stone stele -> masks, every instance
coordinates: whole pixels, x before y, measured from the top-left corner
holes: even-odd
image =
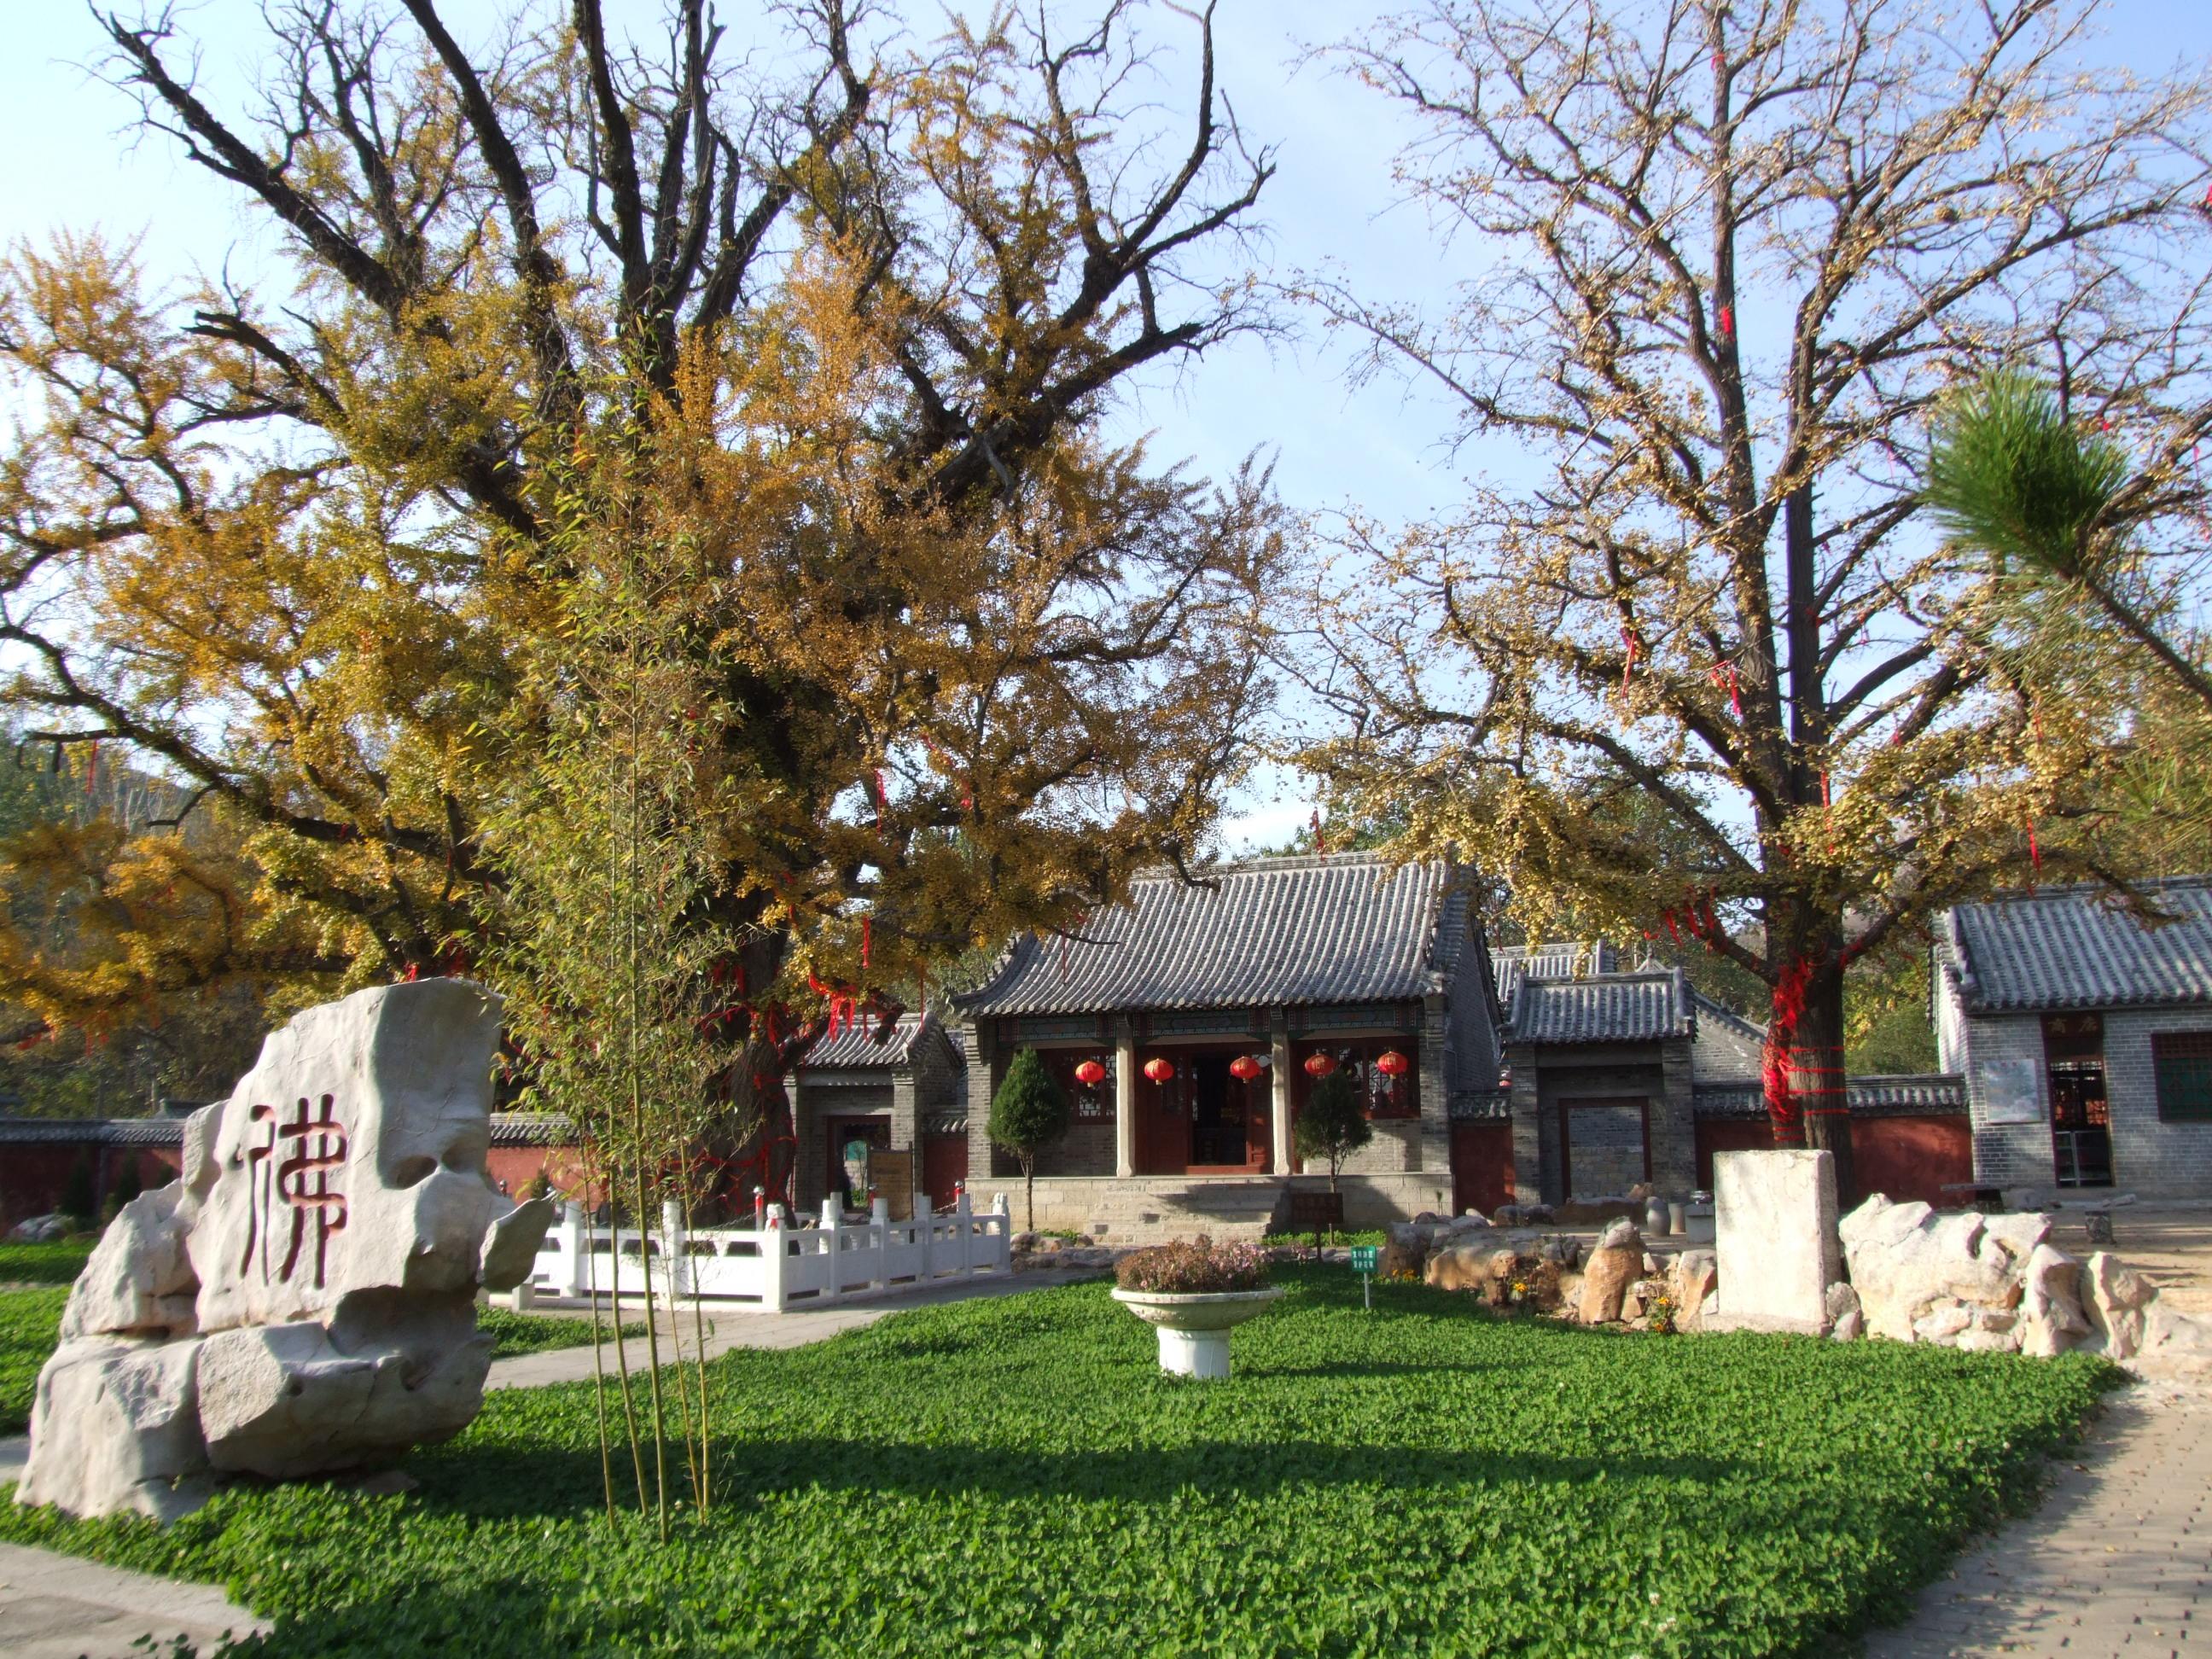
[[[485,1173],[499,1000],[470,981],[435,980],[369,990],[304,1012],[273,1035],[229,1099],[199,1110],[185,1126],[182,1178],[125,1206],[70,1292],[57,1348],[40,1377],[18,1501],[90,1516],[131,1510],[165,1521],[198,1507],[228,1474],[289,1478],[371,1466],[459,1432],[479,1410],[492,1341],[475,1329],[476,1291],[511,1288],[527,1276],[554,1207],[549,1200],[514,1206]]]
[[[1832,1155],[1824,1151],[1761,1151],[1718,1153],[1713,1159],[1720,1316],[1707,1322],[1709,1328],[1820,1332],[1826,1323],[1826,1286],[1841,1278],[1837,1193]]]

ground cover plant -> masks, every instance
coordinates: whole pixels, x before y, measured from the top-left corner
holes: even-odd
[[[96,1239],[90,1234],[82,1238],[38,1243],[22,1242],[0,1243],[0,1286],[30,1285],[70,1285],[76,1279],[89,1256]]]
[[[0,1292],[0,1434],[21,1433],[27,1426],[39,1372],[58,1341],[58,1327],[69,1294],[65,1287]],[[592,1339],[589,1320],[518,1314],[495,1306],[477,1309],[477,1327],[495,1337],[494,1358],[589,1344]],[[643,1324],[634,1322],[623,1327],[625,1335],[642,1335]]]
[[[27,1425],[39,1372],[55,1344],[58,1327],[68,1295],[66,1289],[46,1288],[0,1293],[0,1434],[21,1433]]]
[[[276,1625],[255,1650],[273,1654],[519,1651],[604,1654],[1135,1652],[1747,1655],[1832,1653],[1866,1620],[1897,1616],[1962,1538],[2030,1501],[2044,1453],[2068,1443],[2113,1372],[2087,1358],[2044,1363],[1926,1347],[1755,1336],[1645,1337],[1490,1316],[1425,1286],[1377,1286],[1371,1316],[1343,1268],[1277,1267],[1286,1298],[1237,1334],[1237,1375],[1200,1385],[1158,1372],[1152,1334],[1093,1283],[915,1310],[812,1348],[735,1352],[710,1366],[720,1422],[746,1425],[714,1445],[719,1500],[711,1517],[680,1516],[665,1548],[635,1517],[607,1522],[587,1386],[501,1392],[458,1441],[410,1458],[420,1490],[395,1498],[316,1486],[231,1492],[164,1534],[138,1522],[72,1522],[0,1504],[0,1536],[224,1584]]]

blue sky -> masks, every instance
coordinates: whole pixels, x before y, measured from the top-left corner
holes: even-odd
[[[1453,252],[1433,246],[1419,210],[1394,204],[1389,163],[1406,132],[1382,101],[1316,64],[1299,65],[1302,46],[1352,37],[1392,8],[1346,0],[1223,0],[1218,20],[1220,76],[1251,139],[1279,147],[1279,172],[1261,203],[1267,237],[1258,256],[1279,270],[1336,264],[1352,283],[1375,295],[1437,301],[1454,279]],[[0,220],[9,240],[97,228],[117,240],[143,235],[146,262],[157,275],[254,268],[269,258],[270,233],[240,210],[234,195],[159,138],[131,139],[130,102],[76,67],[99,53],[97,27],[73,0],[10,0],[5,53],[0,53],[0,153],[16,157]],[[1308,328],[1302,340],[1232,342],[1182,374],[1147,385],[1125,416],[1135,428],[1155,432],[1156,452],[1220,474],[1256,449],[1273,457],[1279,490],[1293,508],[1320,509],[1354,503],[1390,520],[1414,517],[1450,501],[1467,474],[1502,459],[1473,450],[1448,457],[1437,444],[1444,424],[1432,399],[1385,383],[1348,391],[1338,361]],[[2146,72],[2212,61],[2212,6],[2204,0],[2113,0],[2099,9],[2098,60]],[[220,105],[234,109],[249,93],[263,35],[258,0],[204,0],[185,9],[185,29],[205,45],[204,79]],[[1232,845],[1282,840],[1311,810],[1291,779],[1268,775],[1242,793],[1230,834]],[[505,6],[492,0],[448,0],[443,10],[463,40],[481,39]],[[768,34],[756,0],[725,0],[733,41]],[[649,28],[660,14],[658,0],[607,0],[611,18]],[[1165,45],[1188,36],[1188,24],[1163,6],[1152,6],[1146,27]],[[902,12],[916,33],[933,33],[939,9],[908,4]]]

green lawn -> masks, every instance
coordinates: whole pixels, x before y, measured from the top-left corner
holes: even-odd
[[[69,1294],[64,1288],[0,1292],[0,1434],[21,1434],[27,1425],[39,1372],[56,1343],[58,1326]]]
[[[389,1498],[318,1486],[234,1491],[164,1534],[138,1522],[74,1524],[0,1504],[0,1535],[215,1582],[277,1621],[269,1653],[866,1654],[1178,1652],[1710,1656],[1834,1653],[1868,1620],[1893,1617],[1966,1535],[2032,1501],[2042,1454],[2069,1442],[2115,1372],[2081,1358],[2049,1364],[1922,1347],[1741,1335],[1665,1339],[1494,1319],[1421,1286],[1378,1286],[1372,1316],[1342,1269],[1283,1272],[1293,1294],[1237,1338],[1237,1377],[1200,1385],[1158,1373],[1152,1335],[1091,1284],[917,1310],[800,1351],[735,1352],[714,1366],[721,1507],[704,1522],[687,1515],[665,1549],[604,1519],[588,1387],[500,1393],[459,1440],[410,1460],[421,1490]]]
[[[0,1434],[21,1433],[27,1426],[39,1371],[55,1345],[59,1321],[67,1298],[65,1288],[0,1292]],[[541,1316],[519,1315],[498,1307],[479,1307],[477,1326],[495,1336],[494,1358],[590,1344],[592,1331],[589,1321]],[[641,1322],[625,1326],[627,1334],[642,1334]]]
[[[0,1285],[57,1285],[65,1286],[74,1282],[88,1258],[95,1240],[88,1237],[76,1240],[44,1243],[0,1242]]]

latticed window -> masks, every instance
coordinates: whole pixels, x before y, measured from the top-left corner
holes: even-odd
[[[2166,1121],[2212,1122],[2212,1031],[2154,1034],[2151,1040],[2160,1118]]]
[[[1110,1120],[1115,1116],[1115,1050],[1103,1048],[1041,1050],[1048,1069],[1068,1097],[1072,1117],[1079,1122]],[[1081,1074],[1087,1066],[1094,1066],[1101,1075],[1096,1083],[1086,1081]]]

